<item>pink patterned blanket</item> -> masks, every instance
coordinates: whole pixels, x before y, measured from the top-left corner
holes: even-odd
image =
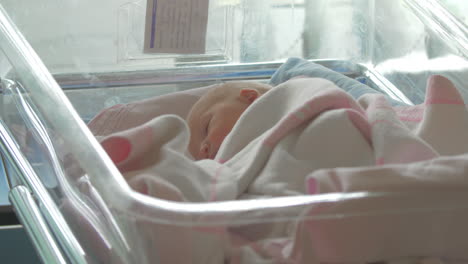
[[[135,191],[159,198],[187,202],[201,202],[296,195],[314,195],[339,192],[386,192],[388,196],[335,203],[307,209],[303,215],[330,214],[340,216],[333,219],[290,221],[277,228],[267,228],[273,233],[237,230],[234,235],[228,228],[212,232],[183,228],[166,232],[154,222],[140,225],[147,234],[148,243],[160,247],[153,257],[165,263],[257,263],[355,263],[379,261],[409,257],[439,257],[443,259],[468,259],[468,209],[447,210],[449,205],[467,203],[461,199],[468,190],[468,112],[457,90],[449,80],[441,76],[432,76],[428,80],[425,104],[415,106],[391,107],[381,95],[369,94],[356,101],[329,81],[315,78],[293,79],[276,87],[256,101],[242,116],[221,147],[215,160],[193,161],[184,154],[188,143],[189,131],[183,119],[172,115],[160,116],[142,125],[103,137],[100,142]],[[236,243],[224,239],[236,236]]]

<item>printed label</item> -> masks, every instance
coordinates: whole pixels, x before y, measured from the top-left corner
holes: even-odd
[[[145,42],[144,51],[150,53],[178,53],[182,54],[193,53],[205,53],[205,48],[208,14],[209,0],[147,0],[147,4],[145,30]]]

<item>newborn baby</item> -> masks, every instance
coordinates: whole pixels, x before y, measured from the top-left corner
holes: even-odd
[[[188,125],[191,133],[189,147],[189,151],[196,160],[205,159],[214,159],[224,139],[230,132],[241,115],[257,98],[266,92],[272,87],[270,85],[254,82],[231,82],[222,84],[211,89],[196,102],[191,109],[187,117]]]

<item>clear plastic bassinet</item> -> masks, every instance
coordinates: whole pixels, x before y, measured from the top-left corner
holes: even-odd
[[[101,110],[114,105],[231,80],[250,80],[267,81],[287,57],[301,57],[311,60],[375,88],[402,102],[418,104],[424,100],[426,78],[432,74],[445,74],[459,87],[464,98],[468,100],[468,53],[467,4],[454,1],[419,0],[386,1],[264,0],[259,1],[209,0],[205,51],[197,53],[143,53],[147,1],[39,1],[35,2],[6,0],[0,6],[0,74],[2,91],[0,132],[2,156],[10,186],[10,200],[44,263],[235,263],[244,263],[252,253],[260,263],[329,263],[342,262],[363,263],[392,261],[408,257],[407,261],[456,261],[468,263],[462,252],[468,247],[468,229],[454,229],[468,221],[468,192],[462,190],[421,192],[356,192],[203,203],[184,203],[152,198],[131,189],[85,124]],[[384,250],[414,239],[412,230],[426,234],[426,239],[441,238],[435,245],[449,244],[455,236],[465,238],[456,250],[434,246],[430,251],[416,247],[408,248],[409,255],[386,255]],[[273,228],[293,228],[303,243],[293,248],[285,246],[293,237],[270,237]],[[392,227],[387,223],[404,214],[408,236],[392,236]],[[382,236],[381,242],[367,241],[363,234],[370,230]],[[336,233],[322,233],[316,228],[336,224]],[[350,248],[335,242],[355,237],[354,246]],[[278,239],[265,248],[259,241]],[[355,223],[348,229],[341,223]],[[173,1],[182,5],[191,1]]]

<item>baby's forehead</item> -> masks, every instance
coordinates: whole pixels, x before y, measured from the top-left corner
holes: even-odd
[[[229,96],[230,95],[232,95],[235,91],[239,91],[241,89],[237,84],[229,83],[224,83],[216,86],[208,90],[203,97],[203,98],[207,99],[216,100],[220,100]]]
[[[234,89],[239,90],[245,88],[249,88],[254,87],[258,85],[258,83],[250,81],[229,81],[231,82],[226,82],[219,85],[215,87],[215,89],[226,90],[230,90]]]
[[[264,86],[265,85],[260,83],[249,81],[233,81],[229,82],[226,82],[215,86],[211,89],[208,91],[214,93],[220,92],[222,93],[228,91],[239,91],[246,88],[255,88],[260,86]]]
[[[210,105],[211,104],[222,101],[222,100],[226,100],[238,95],[242,89],[249,88],[265,88],[267,85],[255,82],[247,81],[234,81],[232,82],[228,82],[219,84],[214,86],[205,93],[199,100],[197,105],[200,107],[206,104]]]
[[[210,89],[202,96],[199,99],[192,107],[190,113],[189,111],[188,117],[189,121],[193,118],[197,118],[199,117],[217,102],[222,101],[226,96],[226,88],[222,85],[217,85],[219,86],[215,86]]]

